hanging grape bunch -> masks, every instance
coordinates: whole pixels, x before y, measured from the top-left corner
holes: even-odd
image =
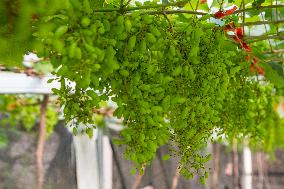
[[[180,169],[184,176],[191,177],[196,174],[202,177],[207,176],[204,164],[210,156],[201,154],[200,149],[205,146],[215,131],[227,135],[229,140],[235,137],[248,136],[258,136],[259,130],[258,125],[274,112],[271,106],[271,87],[262,86],[256,81],[247,79],[251,75],[248,71],[249,62],[241,61],[246,53],[237,49],[235,44],[227,40],[222,28],[208,23],[205,18],[187,17],[181,14],[168,16],[161,14],[154,15],[136,11],[129,12],[121,11],[111,11],[107,12],[93,11],[85,0],[81,6],[79,1],[73,1],[72,7],[60,12],[60,16],[55,17],[41,23],[44,30],[37,32],[45,46],[40,53],[51,58],[53,65],[58,68],[56,73],[61,83],[61,89],[53,91],[59,95],[64,111],[66,121],[75,121],[87,124],[93,124],[93,107],[99,107],[99,101],[110,99],[117,103],[118,107],[115,112],[116,117],[123,118],[126,129],[121,132],[122,139],[116,143],[128,145],[125,154],[140,169],[152,161],[158,148],[165,144],[171,145],[173,153],[180,157]],[[69,88],[65,78],[76,83],[75,89]],[[254,112],[262,112],[261,116]]]

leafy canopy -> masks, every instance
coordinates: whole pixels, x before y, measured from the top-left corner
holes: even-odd
[[[165,10],[175,10],[180,7],[192,7],[189,2],[168,2],[162,5],[156,1],[148,1],[143,4],[136,2],[134,6],[126,1],[91,1],[87,0],[41,1],[22,1],[6,1],[0,4],[0,8],[15,5],[20,8],[8,8],[6,12],[1,12],[1,27],[6,29],[1,31],[1,40],[12,45],[5,48],[2,42],[0,46],[0,52],[7,56],[1,56],[1,60],[9,63],[12,57],[7,51],[20,54],[28,50],[34,50],[41,56],[48,58],[56,70],[54,73],[58,76],[58,80],[61,84],[61,88],[52,91],[59,96],[61,104],[64,108],[64,114],[67,122],[73,121],[76,131],[76,123],[94,124],[94,108],[98,108],[101,101],[110,99],[117,103],[118,107],[115,112],[115,116],[123,118],[123,122],[126,127],[121,133],[121,138],[116,140],[117,144],[126,144],[125,158],[131,159],[140,170],[152,161],[159,146],[167,144],[172,146],[171,153],[180,157],[180,167],[183,175],[190,178],[195,173],[202,177],[201,182],[207,174],[204,164],[210,157],[199,152],[212,137],[213,133],[226,136],[228,140],[249,138],[252,143],[263,142],[271,136],[267,130],[273,130],[282,121],[272,107],[276,102],[272,84],[262,84],[249,70],[251,62],[245,59],[247,53],[237,47],[236,43],[226,37],[222,27],[208,22],[209,15],[199,18],[195,15],[181,14],[165,14]],[[77,84],[74,88],[70,87],[69,80]],[[23,33],[17,29],[29,28]],[[33,19],[21,20],[28,15]],[[14,46],[20,47],[15,51]],[[84,132],[89,133],[87,127]],[[196,4],[197,8],[202,5]]]

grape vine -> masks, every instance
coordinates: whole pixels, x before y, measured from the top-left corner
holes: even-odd
[[[211,156],[201,154],[201,149],[205,146],[214,133],[226,135],[228,139],[250,137],[251,141],[264,140],[263,130],[280,121],[272,106],[274,100],[273,87],[269,84],[263,84],[255,79],[249,71],[250,62],[244,59],[247,53],[237,48],[236,44],[226,38],[222,27],[207,22],[208,15],[200,18],[183,14],[162,15],[163,7],[156,2],[149,2],[145,5],[153,5],[151,10],[159,9],[159,15],[139,10],[143,6],[136,3],[136,8],[120,3],[110,5],[100,1],[87,1],[71,0],[65,1],[66,7],[54,12],[49,12],[40,18],[35,29],[34,35],[42,45],[37,46],[38,54],[44,57],[49,57],[51,62],[56,69],[55,73],[61,83],[61,88],[52,91],[59,96],[61,104],[64,108],[64,115],[67,122],[77,122],[89,125],[94,123],[94,113],[93,108],[99,108],[100,102],[110,99],[118,104],[114,115],[122,119],[126,128],[121,133],[121,138],[116,140],[116,144],[127,144],[125,156],[134,162],[136,167],[142,172],[144,167],[152,161],[159,146],[167,144],[172,146],[172,154],[180,157],[180,169],[182,174],[190,179],[195,173],[204,181],[208,174],[204,164]],[[77,83],[73,89],[69,84],[71,81]]]

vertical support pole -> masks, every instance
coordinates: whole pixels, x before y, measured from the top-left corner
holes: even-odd
[[[97,152],[98,156],[99,168],[99,177],[100,189],[112,189],[112,173],[113,165],[112,161],[113,161],[112,157],[113,157],[111,145],[109,140],[108,136],[106,136],[101,128],[97,128],[98,133],[97,142],[97,147],[98,151]]]
[[[171,189],[177,189],[178,185],[179,177],[180,177],[180,173],[179,166],[177,166],[175,174],[172,181],[172,185]]]
[[[235,139],[233,142],[233,153],[232,151],[233,157],[233,189],[239,189],[239,164],[238,153],[237,142]]]
[[[105,189],[112,189],[112,156],[113,158],[111,145],[108,136],[103,135],[103,131],[100,127],[94,130],[94,136],[90,139],[87,135],[81,134],[74,137],[75,153],[76,159],[77,185],[78,189],[88,189],[92,188]]]
[[[83,134],[79,134],[75,136],[74,137],[74,142],[76,161],[76,167],[77,187],[79,189],[87,189],[94,188],[103,189],[100,187],[99,172],[99,165],[98,152],[97,139],[97,129],[94,129],[94,134],[93,138],[90,139],[87,135]],[[84,127],[86,126],[81,126]]]
[[[97,150],[96,154],[98,162],[98,171],[99,175],[98,173],[99,181],[99,188],[102,189],[103,189],[103,173],[104,175],[103,166],[103,138],[102,140],[103,136],[103,132],[102,129],[98,128],[97,129],[97,137],[96,142]]]
[[[113,157],[111,145],[108,136],[104,135],[102,140],[103,148],[103,183],[103,189],[110,189],[114,188],[112,186],[113,179],[112,181],[113,165]]]
[[[262,158],[262,154],[261,152],[257,152],[256,155],[256,161],[258,173],[258,188],[263,189],[264,187],[265,182],[263,181],[265,180],[264,177],[263,162],[264,163]]]
[[[219,188],[220,176],[220,145],[218,143],[214,142],[212,145],[213,149],[213,165],[212,182],[212,189],[217,189]]]
[[[48,95],[44,95],[43,101],[42,101],[40,109],[40,117],[39,130],[37,146],[36,151],[36,162],[37,180],[37,184],[36,188],[38,189],[42,189],[43,188],[44,180],[44,167],[43,160],[44,152],[44,148],[46,133],[46,111],[48,103],[48,99],[49,97]]]
[[[244,189],[252,189],[252,156],[251,151],[247,145],[248,144],[244,144],[243,151],[243,170],[242,187]]]

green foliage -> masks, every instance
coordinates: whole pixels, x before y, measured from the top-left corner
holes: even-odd
[[[75,120],[87,124],[94,124],[92,107],[99,108],[99,102],[110,98],[119,105],[114,115],[123,117],[126,129],[121,132],[122,139],[120,144],[127,144],[126,157],[134,162],[141,168],[153,160],[157,148],[164,144],[169,144],[179,147],[174,153],[180,157],[181,172],[189,179],[194,173],[204,177],[206,172],[204,164],[209,158],[200,154],[200,149],[206,145],[213,132],[219,127],[219,134],[225,133],[229,140],[246,136],[255,137],[261,140],[261,128],[262,120],[270,120],[270,116],[274,111],[270,102],[272,88],[260,85],[257,81],[249,80],[248,63],[240,63],[244,52],[234,50],[234,44],[228,43],[221,28],[214,27],[194,17],[172,16],[167,19],[163,16],[142,14],[135,12],[131,14],[121,14],[117,12],[103,13],[95,12],[91,16],[84,10],[76,13],[78,17],[70,16],[73,10],[68,10],[63,15],[64,19],[53,20],[45,24],[51,23],[56,26],[45,32],[51,33],[42,41],[49,41],[55,37],[62,43],[55,48],[54,43],[45,45],[50,48],[50,54],[53,65],[59,67],[57,74],[60,78],[62,86],[60,90],[54,90],[65,107],[64,114],[67,121]],[[75,89],[71,89],[65,82],[64,77],[76,83]],[[92,137],[92,128],[86,128],[86,133]],[[97,90],[99,94],[90,91]],[[64,28],[64,32],[57,33]]]
[[[276,88],[277,92],[282,92],[284,88],[284,80],[282,67],[277,63],[270,62],[272,63],[262,63],[261,65],[265,70],[266,75],[265,73],[266,79],[267,77],[272,84],[273,82],[274,87]]]
[[[34,96],[30,96],[0,95],[0,105],[1,109],[0,110],[1,118],[0,123],[4,125],[10,125],[29,132],[35,130],[36,125],[39,121],[40,111],[40,100]],[[47,107],[46,116],[46,127],[47,135],[50,135],[53,131],[54,127],[58,120],[58,114],[56,106],[52,105]]]
[[[0,2],[0,64],[4,64],[9,67],[15,66],[22,67],[23,54],[33,50],[43,48],[39,41],[35,40],[33,35],[37,35],[36,34],[37,29],[39,29],[36,25],[37,22],[42,13],[50,13],[57,10],[60,8],[61,10],[70,7],[69,0],[63,0],[59,3],[55,0],[4,0]],[[48,3],[48,9],[45,8]]]
[[[93,108],[101,108],[101,102],[110,99],[117,103],[118,107],[115,112],[115,116],[123,118],[123,122],[126,127],[121,133],[122,139],[116,143],[127,145],[125,157],[133,161],[137,169],[133,169],[132,173],[138,170],[142,173],[144,167],[152,161],[159,146],[166,144],[173,145],[171,152],[180,158],[180,170],[185,177],[192,178],[194,174],[200,175],[202,183],[208,174],[205,168],[205,162],[209,160],[210,156],[201,154],[200,150],[205,146],[213,133],[224,134],[228,140],[250,138],[251,143],[262,142],[274,137],[277,124],[282,121],[273,109],[275,98],[272,85],[266,83],[262,84],[249,73],[249,62],[244,61],[245,53],[237,49],[235,44],[229,42],[223,32],[223,28],[207,23],[205,18],[199,20],[196,16],[148,14],[143,11],[127,11],[121,2],[116,0],[106,1],[66,0],[64,6],[60,7],[54,6],[48,11],[42,12],[36,24],[36,29],[33,34],[38,45],[36,49],[39,55],[49,58],[56,71],[61,87],[52,91],[59,96],[61,105],[64,106],[64,115],[67,122],[74,122],[73,133],[78,134],[76,123],[82,123],[89,125],[82,131],[92,137],[93,133],[94,117]],[[157,1],[150,1],[143,4],[149,7],[153,6],[158,7]],[[271,149],[276,140],[271,139],[265,149]],[[102,118],[97,115],[97,125],[103,126]],[[74,88],[70,88],[69,81],[77,83]],[[135,10],[142,6],[137,1]],[[265,133],[269,130],[274,134],[269,135]],[[230,20],[238,18],[231,15]]]
[[[8,143],[8,139],[4,132],[3,133],[2,129],[0,129],[0,149],[1,149],[6,147]]]

